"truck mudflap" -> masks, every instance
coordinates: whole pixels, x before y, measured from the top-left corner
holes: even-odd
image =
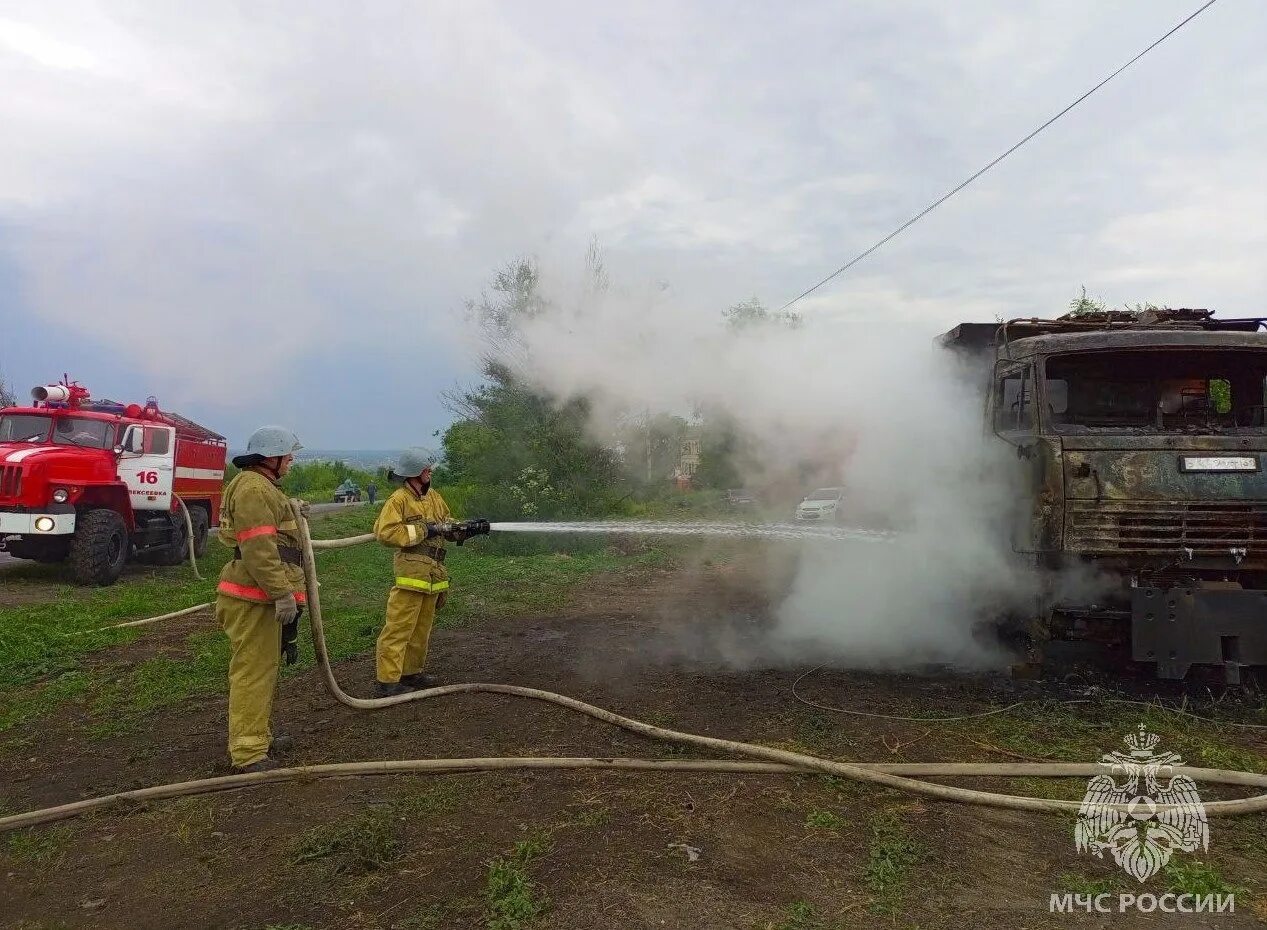
[[[1241,666],[1267,665],[1267,591],[1224,588],[1175,587],[1171,588],[1139,587],[1132,591],[1132,659],[1141,662],[1155,662],[1158,678],[1183,679],[1193,664],[1223,665],[1229,684],[1239,684]]]

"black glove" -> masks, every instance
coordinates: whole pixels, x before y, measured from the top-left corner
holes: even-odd
[[[285,664],[292,665],[298,660],[298,648],[297,643],[299,627],[299,619],[303,611],[303,605],[297,605],[297,609],[293,619],[282,624],[281,653],[284,658]]]
[[[426,533],[425,539],[429,539],[437,537],[442,537],[449,540],[453,527],[451,523],[425,523]]]

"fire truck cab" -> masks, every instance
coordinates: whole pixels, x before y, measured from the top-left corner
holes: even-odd
[[[197,555],[205,552],[209,528],[218,522],[227,445],[224,438],[179,415],[161,410],[151,397],[144,406],[92,400],[88,391],[71,381],[32,389],[32,406],[0,409],[0,546],[16,557],[43,562],[67,562],[77,582],[106,586],[117,580],[129,558],[154,564],[177,564],[188,558],[190,544]],[[186,506],[193,532],[191,540],[180,505]]]

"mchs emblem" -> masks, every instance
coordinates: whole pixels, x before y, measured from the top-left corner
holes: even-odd
[[[1160,740],[1156,734],[1147,733],[1142,723],[1136,732],[1124,738],[1130,752],[1114,751],[1103,756],[1100,764],[1106,771],[1091,778],[1079,812],[1074,836],[1078,852],[1089,851],[1101,859],[1106,850],[1125,871],[1142,883],[1160,871],[1178,849],[1187,852],[1209,848],[1209,829],[1205,810],[1191,777],[1173,772],[1183,761],[1176,752],[1154,752]]]

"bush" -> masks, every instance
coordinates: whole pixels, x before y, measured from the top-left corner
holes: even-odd
[[[372,472],[352,467],[340,461],[295,462],[282,481],[282,488],[291,496],[307,496],[328,490],[331,496],[336,488],[349,478],[364,490],[369,483],[376,483],[381,490],[386,484],[386,468],[380,468]]]

